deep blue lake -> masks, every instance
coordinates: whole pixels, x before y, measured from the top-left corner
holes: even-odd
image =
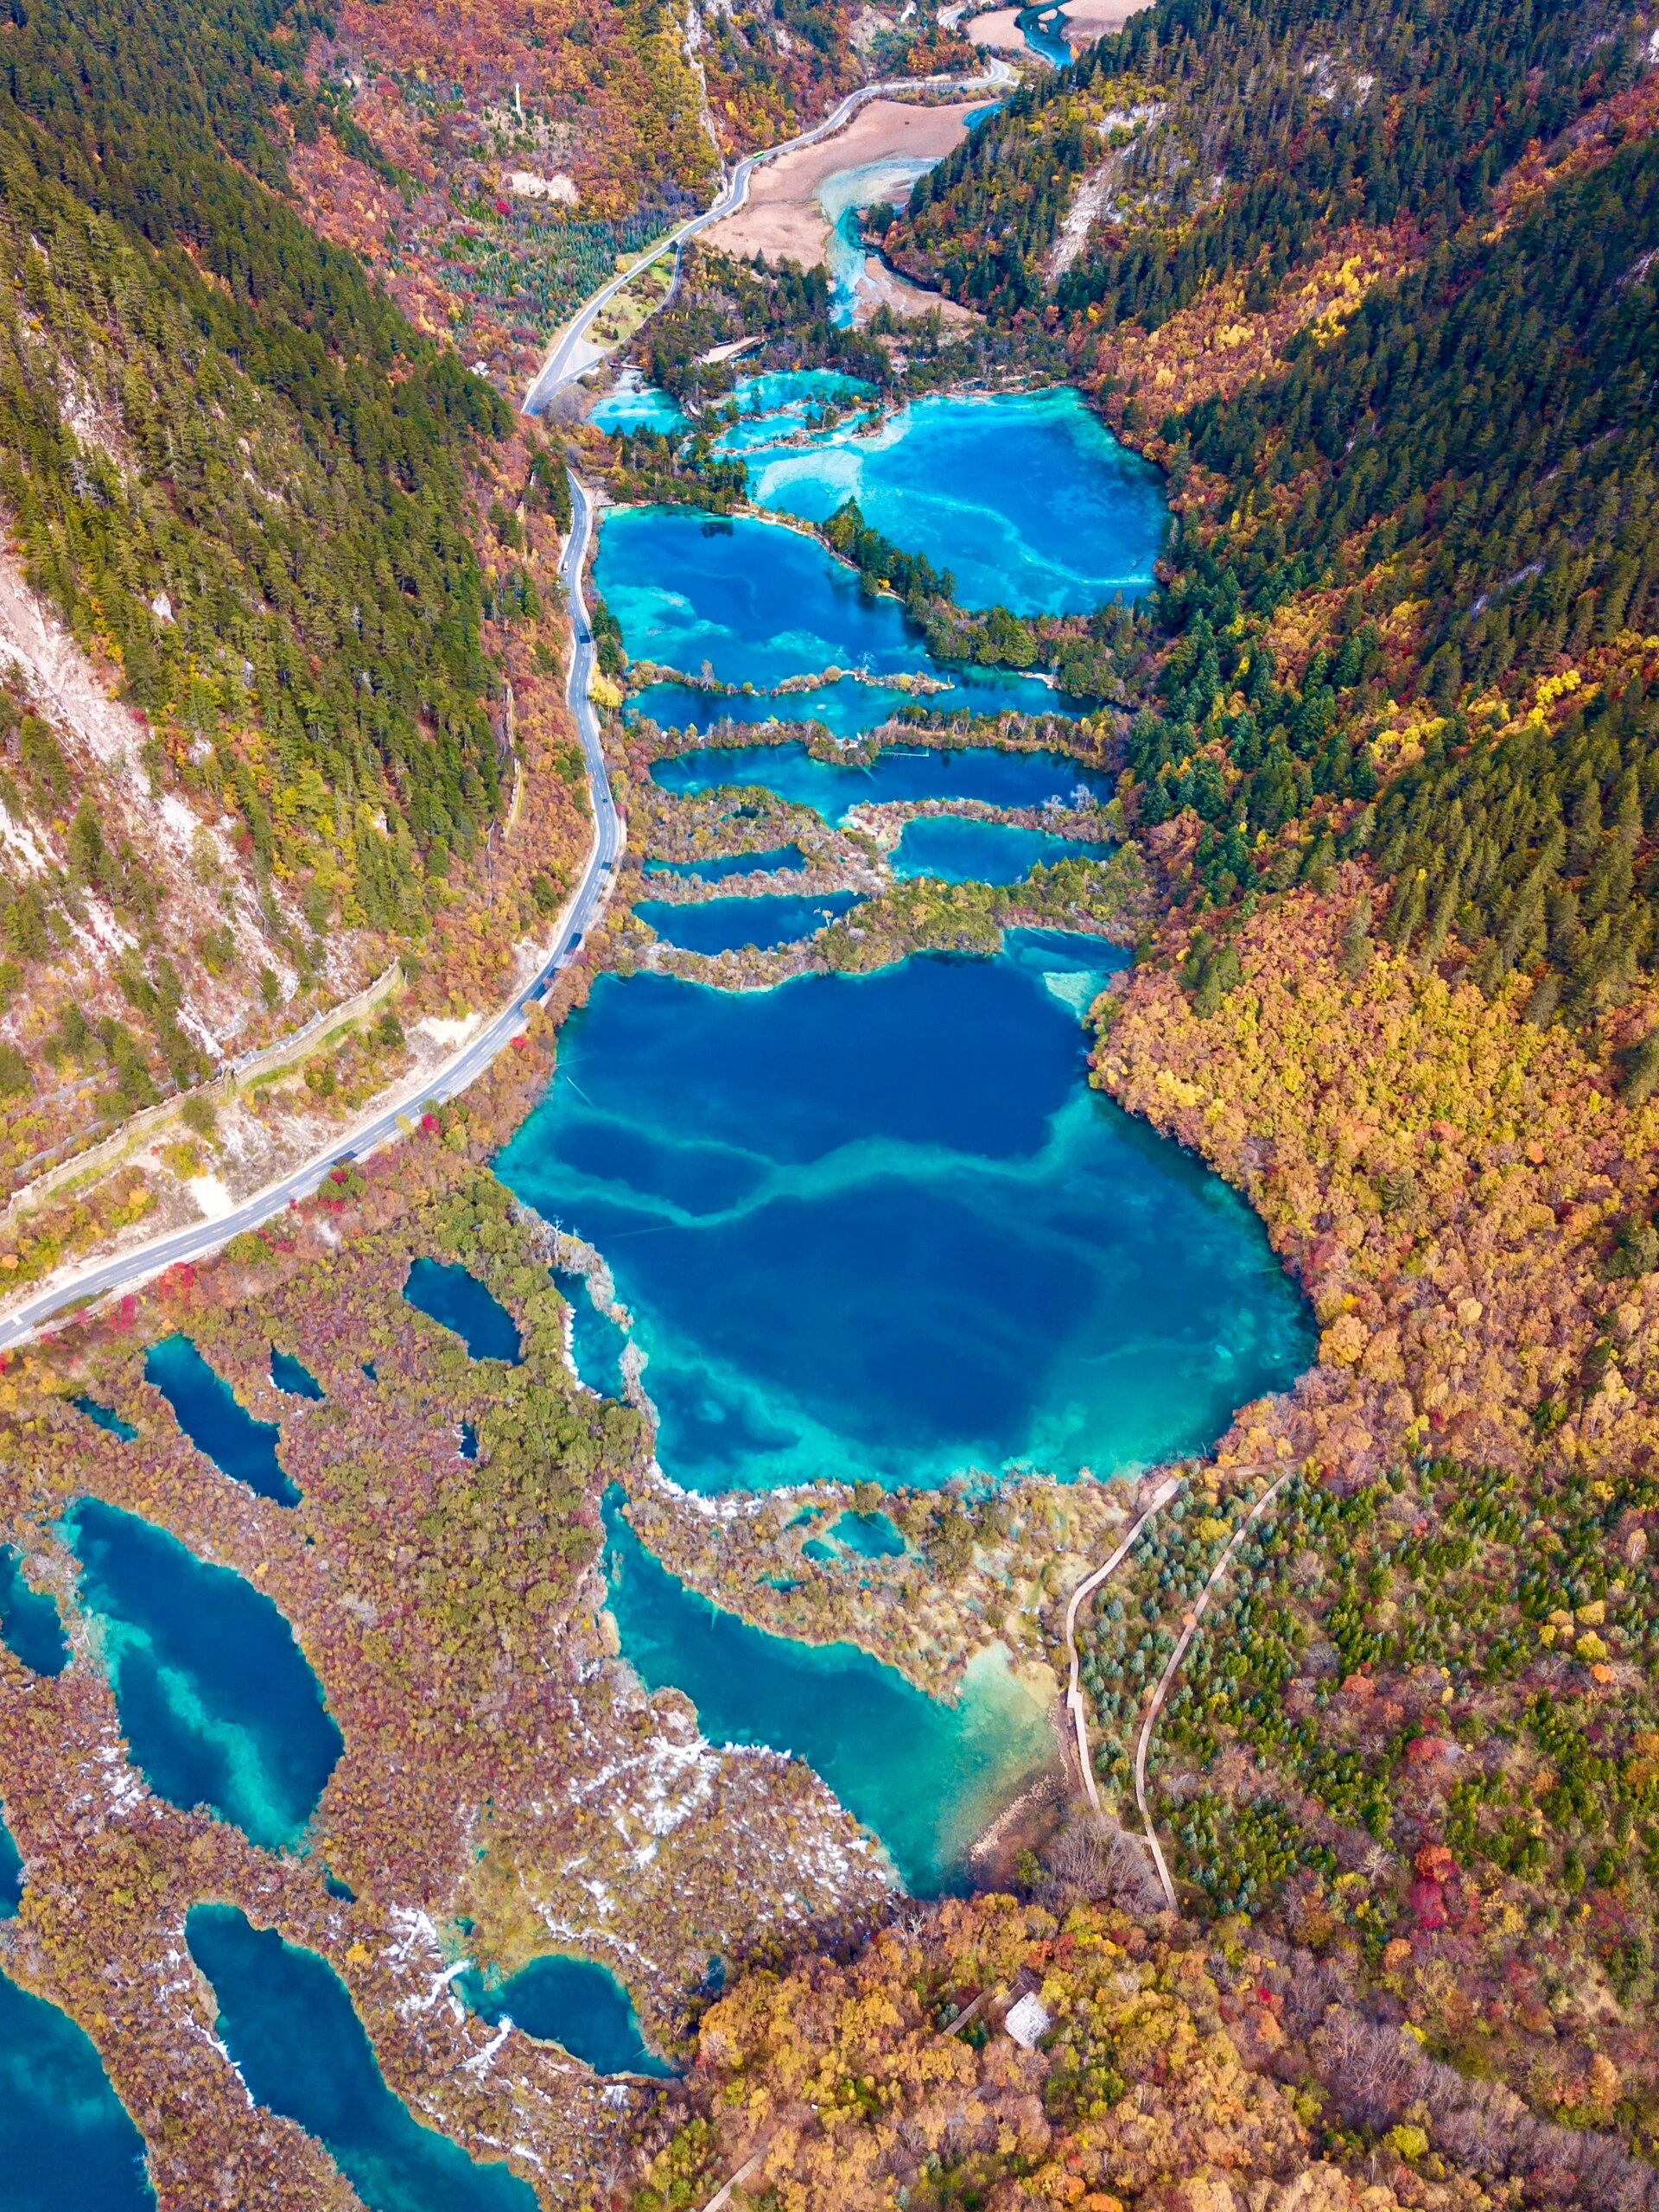
[[[973,881],[1005,887],[1021,882],[1037,866],[1050,866],[1070,857],[1100,862],[1110,858],[1110,848],[1105,844],[1071,840],[1046,832],[965,818],[943,817],[918,818],[908,823],[889,861],[894,876],[900,879],[928,878],[952,884]]]
[[[988,1821],[1053,1755],[1044,1706],[1011,1675],[999,1650],[970,1667],[960,1703],[953,1707],[925,1694],[851,1644],[808,1645],[760,1631],[680,1583],[639,1541],[612,1503],[607,1511],[609,1604],[619,1626],[623,1654],[651,1688],[676,1686],[691,1698],[708,1738],[718,1744],[762,1745],[804,1757],[852,1813],[880,1837],[907,1888],[918,1896],[935,1895],[965,1885],[967,1849]]]
[[[750,493],[756,505],[823,522],[852,499],[868,523],[908,552],[919,553],[955,576],[959,603],[977,609],[1001,604],[1027,613],[1090,613],[1119,594],[1128,600],[1149,589],[1167,518],[1161,476],[1154,467],[1123,447],[1071,386],[975,399],[940,393],[905,406],[873,435],[847,425],[811,433],[805,445],[752,450],[747,454]]]
[[[9,2212],[154,2212],[156,2200],[144,2165],[144,2145],[137,2128],[115,2094],[94,2044],[67,2014],[0,1974],[0,2201]]]
[[[475,2163],[456,2143],[417,2122],[387,2086],[346,1986],[319,1955],[285,1943],[277,1931],[256,1929],[238,1910],[220,1904],[200,1904],[187,1916],[187,1937],[192,1955],[212,1984],[219,2008],[218,2030],[256,2102],[296,2122],[327,2148],[370,2212],[536,2212],[537,2196],[502,2163]]]
[[[158,1795],[185,1810],[204,1802],[258,1844],[277,1847],[298,1843],[344,1745],[315,1676],[276,1603],[235,1571],[203,1561],[163,1529],[96,1499],[82,1498],[66,1517],[62,1530],[81,1563],[79,1601],[99,1626],[99,1645],[135,1763]]]
[[[297,1503],[300,1493],[282,1469],[277,1455],[279,1427],[254,1418],[240,1403],[229,1383],[220,1377],[187,1336],[175,1334],[156,1343],[146,1355],[145,1378],[163,1395],[188,1439],[226,1474],[283,1505]]]
[[[766,993],[728,994],[657,976],[603,977],[563,1034],[558,1076],[546,1098],[499,1157],[499,1169],[520,1196],[593,1242],[609,1262],[648,1363],[643,1381],[660,1414],[659,1457],[674,1480],[706,1491],[836,1479],[934,1484],[965,1470],[1126,1472],[1208,1445],[1249,1397],[1287,1385],[1306,1363],[1314,1342],[1306,1313],[1245,1204],[1208,1171],[1088,1087],[1082,1012],[1119,957],[1095,939],[1019,933],[998,960],[919,957],[868,977],[806,976]]]
[[[852,893],[720,898],[688,905],[649,901],[638,904],[636,913],[668,944],[711,955],[747,947],[770,949],[810,937],[856,903]]]
[[[675,2070],[646,2045],[638,2015],[626,1989],[606,1967],[585,1958],[563,1955],[537,1959],[506,1980],[489,1986],[474,1970],[461,1977],[457,1985],[469,2007],[493,2024],[508,2018],[534,2039],[556,2044],[602,2074],[639,2073],[668,2079]]]
[[[684,796],[728,785],[761,787],[791,803],[809,806],[835,824],[858,806],[949,798],[969,799],[1004,807],[1040,807],[1051,800],[1070,800],[1078,795],[1106,803],[1115,791],[1115,779],[1058,753],[1003,751],[987,746],[947,747],[884,746],[867,767],[818,760],[798,741],[733,747],[711,746],[657,761],[652,768],[652,780],[666,791]]]

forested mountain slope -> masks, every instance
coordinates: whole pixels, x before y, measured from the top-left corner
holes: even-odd
[[[330,124],[297,150],[292,171],[317,227],[365,254],[418,326],[451,334],[465,357],[512,378],[531,369],[550,332],[630,253],[715,194],[723,160],[789,138],[866,78],[974,64],[973,49],[910,10],[855,8],[846,0],[752,0],[699,13],[656,0],[609,0],[596,8],[546,0],[429,7],[397,0],[349,0],[313,43],[308,71]]]
[[[291,143],[324,127],[301,69],[317,20],[276,8],[76,10],[50,4],[13,11],[0,87],[0,493],[9,534],[0,926],[8,958],[3,1151],[13,1177],[26,1176],[58,1137],[66,1098],[80,1135],[289,1028],[418,946],[437,1002],[495,984],[513,938],[552,907],[585,835],[561,703],[552,580],[564,485],[499,395],[445,346],[416,334],[353,257],[317,238],[284,181]],[[521,783],[521,831],[486,868],[484,845]],[[469,917],[489,907],[498,926],[481,941]]]

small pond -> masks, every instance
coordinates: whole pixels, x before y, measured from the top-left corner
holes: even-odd
[[[188,1440],[226,1475],[285,1507],[297,1503],[300,1493],[283,1471],[277,1457],[278,1426],[253,1418],[238,1400],[230,1384],[219,1376],[188,1337],[176,1333],[154,1344],[146,1357],[144,1376],[167,1400]]]
[[[514,1319],[476,1275],[461,1265],[421,1257],[413,1263],[403,1294],[420,1312],[462,1338],[472,1358],[516,1363],[523,1356],[523,1340]]]
[[[713,882],[755,873],[798,871],[808,865],[806,856],[798,846],[791,845],[758,852],[744,852],[680,861],[646,859],[642,871],[646,877],[667,876]]]
[[[474,1971],[461,1977],[457,1986],[470,2008],[493,2024],[507,2019],[535,2040],[555,2043],[601,2074],[640,2074],[671,2079],[676,2070],[646,2046],[638,2015],[626,1989],[608,1968],[587,1958],[562,1955],[537,1959],[508,1980],[491,1985]]]

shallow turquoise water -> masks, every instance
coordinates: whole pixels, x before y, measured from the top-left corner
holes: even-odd
[[[326,1395],[316,1379],[298,1358],[273,1346],[271,1351],[270,1371],[273,1385],[285,1393],[315,1402],[322,1401]]]
[[[139,1433],[136,1427],[124,1420],[112,1409],[84,1394],[72,1400],[74,1406],[97,1426],[125,1443],[136,1440]]]
[[[606,1967],[585,1958],[563,1955],[537,1959],[504,1982],[490,1986],[474,1972],[461,1977],[457,1986],[469,2007],[494,2025],[506,2018],[535,2039],[556,2044],[601,2074],[635,2073],[671,2079],[675,2069],[646,2046],[639,2018],[626,1989]]]
[[[462,1338],[473,1359],[498,1359],[512,1364],[522,1357],[523,1340],[512,1316],[481,1281],[463,1266],[421,1258],[413,1262],[403,1294],[416,1309]]]
[[[156,1344],[146,1355],[145,1378],[166,1397],[185,1436],[226,1474],[285,1507],[296,1504],[301,1494],[284,1472],[277,1458],[278,1426],[255,1419],[239,1404],[231,1386],[219,1376],[188,1337],[177,1333]]]
[[[856,500],[868,523],[906,550],[954,574],[959,602],[977,609],[1003,603],[1024,613],[1083,613],[1149,589],[1167,513],[1159,472],[1122,447],[1070,386],[1037,392],[968,400],[950,395],[929,396],[899,411],[875,435],[860,437],[846,426],[817,435],[807,447],[753,452],[747,458],[750,493],[756,504],[816,521],[825,520],[849,499]]]
[[[831,322],[844,328],[855,320],[858,294],[868,259],[858,230],[859,213],[882,200],[903,205],[916,181],[935,165],[936,157],[889,156],[833,174],[819,187],[816,197],[832,226],[827,259],[831,285]]]
[[[0,1919],[14,1917],[21,1904],[24,1885],[22,1859],[15,1840],[0,1811]]]
[[[1072,59],[1071,48],[1059,30],[1064,19],[1064,10],[1052,6],[1023,8],[1015,19],[1029,50],[1055,69],[1067,68]]]
[[[47,1592],[32,1588],[24,1574],[22,1557],[13,1547],[0,1545],[0,1638],[21,1662],[42,1676],[57,1676],[68,1662],[69,1649],[54,1599]]]
[[[645,384],[637,370],[625,370],[613,389],[594,408],[589,418],[595,427],[612,435],[644,429],[668,435],[689,427],[685,416],[670,395]]]
[[[475,2164],[457,2144],[418,2123],[387,2086],[346,1987],[321,1956],[284,1942],[276,1930],[257,1930],[238,1910],[220,1904],[200,1904],[187,1916],[187,1938],[194,1958],[212,1983],[219,2007],[218,2029],[256,2102],[295,2121],[326,2145],[370,2212],[537,2212],[535,2193],[502,2164]]]
[[[857,902],[851,892],[800,895],[767,895],[718,899],[690,905],[642,901],[634,912],[668,944],[709,954],[753,946],[764,950],[810,937]]]
[[[817,760],[798,741],[752,747],[702,748],[656,762],[652,779],[670,793],[693,794],[724,785],[755,785],[818,812],[831,823],[841,823],[855,806],[960,798],[1005,807],[1035,807],[1080,795],[1105,802],[1116,790],[1114,779],[1058,753],[1002,752],[988,746],[961,747],[884,746],[871,766],[844,766]]]
[[[608,1397],[620,1396],[622,1385],[620,1361],[629,1339],[619,1324],[593,1304],[584,1276],[556,1269],[552,1280],[572,1310],[571,1351],[578,1376],[589,1389]]]
[[[66,1517],[62,1531],[81,1562],[79,1601],[100,1626],[100,1649],[134,1761],[158,1795],[186,1810],[204,1802],[258,1844],[277,1848],[299,1842],[344,1745],[315,1677],[276,1604],[235,1571],[201,1560],[163,1529],[100,1501],[83,1497]]]
[[[953,1707],[925,1696],[895,1672],[850,1645],[808,1646],[758,1630],[683,1586],[639,1543],[613,1503],[607,1510],[608,1600],[620,1630],[622,1652],[652,1689],[676,1686],[693,1700],[702,1730],[717,1745],[766,1745],[804,1758],[854,1815],[881,1837],[907,1889],[925,1897],[965,1886],[967,1849],[979,1832],[1052,1755],[1044,1709],[1010,1675],[999,1652],[971,1668],[960,1704]]]
[[[1125,1471],[1209,1445],[1243,1402],[1287,1384],[1307,1363],[1314,1341],[1303,1307],[1243,1200],[1197,1163],[1088,1088],[1082,1013],[1118,957],[1094,939],[1018,934],[998,960],[919,957],[869,977],[807,976],[762,994],[730,995],[656,976],[604,977],[563,1034],[559,1077],[498,1162],[515,1192],[593,1242],[608,1261],[648,1361],[644,1385],[660,1412],[659,1457],[674,1480],[706,1491],[832,1479],[929,1484],[971,1469]]]
[[[137,2130],[116,2095],[95,2046],[83,2030],[60,2008],[25,1991],[0,1973],[0,2201],[9,2212],[147,2212],[156,2203],[144,2166],[144,2146]]]
[[[731,396],[741,419],[722,430],[715,442],[715,450],[723,454],[738,454],[756,444],[773,444],[797,430],[823,423],[827,402],[842,403],[855,397],[873,397],[874,387],[859,379],[826,369],[761,374],[739,379]]]
[[[852,681],[785,697],[710,694],[677,685],[655,686],[639,694],[632,707],[667,727],[706,728],[717,721],[822,720],[841,736],[873,728],[912,702],[942,712],[1062,714],[1079,710],[1037,678],[934,663],[897,601],[868,595],[855,574],[805,534],[753,518],[710,518],[682,508],[624,509],[605,519],[595,561],[595,582],[620,625],[630,657],[727,682],[767,687],[834,667],[879,675],[926,674],[950,685],[949,691],[921,696]]]
[[[711,883],[735,876],[762,872],[800,870],[807,865],[806,856],[798,846],[791,845],[758,852],[747,852],[677,862],[647,858],[643,871],[645,876],[696,877]]]
[[[899,879],[928,878],[952,884],[976,881],[1000,887],[1021,882],[1036,866],[1048,866],[1070,857],[1101,861],[1109,858],[1109,847],[1015,826],[949,817],[919,818],[908,823],[889,861],[893,874]]]

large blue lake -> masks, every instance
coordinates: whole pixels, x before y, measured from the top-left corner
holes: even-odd
[[[856,575],[810,537],[752,517],[722,520],[683,509],[647,507],[622,510],[605,521],[594,566],[595,582],[618,620],[631,658],[758,689],[754,694],[715,695],[667,683],[640,692],[633,706],[664,727],[706,728],[719,721],[820,720],[842,737],[874,727],[912,702],[950,712],[1051,714],[1077,711],[1038,678],[936,664],[895,599],[869,595]],[[904,690],[852,681],[778,697],[760,695],[789,678],[821,674],[833,667],[875,676],[926,675],[950,688],[912,699]]]
[[[868,977],[806,976],[766,993],[731,995],[657,976],[604,977],[563,1034],[558,1075],[546,1099],[499,1157],[499,1170],[520,1196],[594,1243],[610,1263],[648,1363],[643,1380],[660,1414],[659,1456],[674,1479],[706,1491],[826,1479],[933,1484],[969,1470],[1125,1472],[1209,1444],[1240,1403],[1293,1380],[1313,1350],[1309,1322],[1255,1217],[1224,1184],[1088,1087],[1083,1012],[1115,957],[1096,940],[1046,932],[1014,937],[999,959],[919,957]]]
[[[823,521],[851,499],[868,523],[900,546],[954,575],[959,603],[977,609],[1001,604],[1027,613],[1090,613],[1119,594],[1130,599],[1149,589],[1165,530],[1166,506],[1160,472],[1122,445],[1071,386],[970,399],[939,393],[904,407],[874,434],[849,424],[808,434],[805,443],[750,450],[747,455],[750,494],[755,504],[813,521]]]

